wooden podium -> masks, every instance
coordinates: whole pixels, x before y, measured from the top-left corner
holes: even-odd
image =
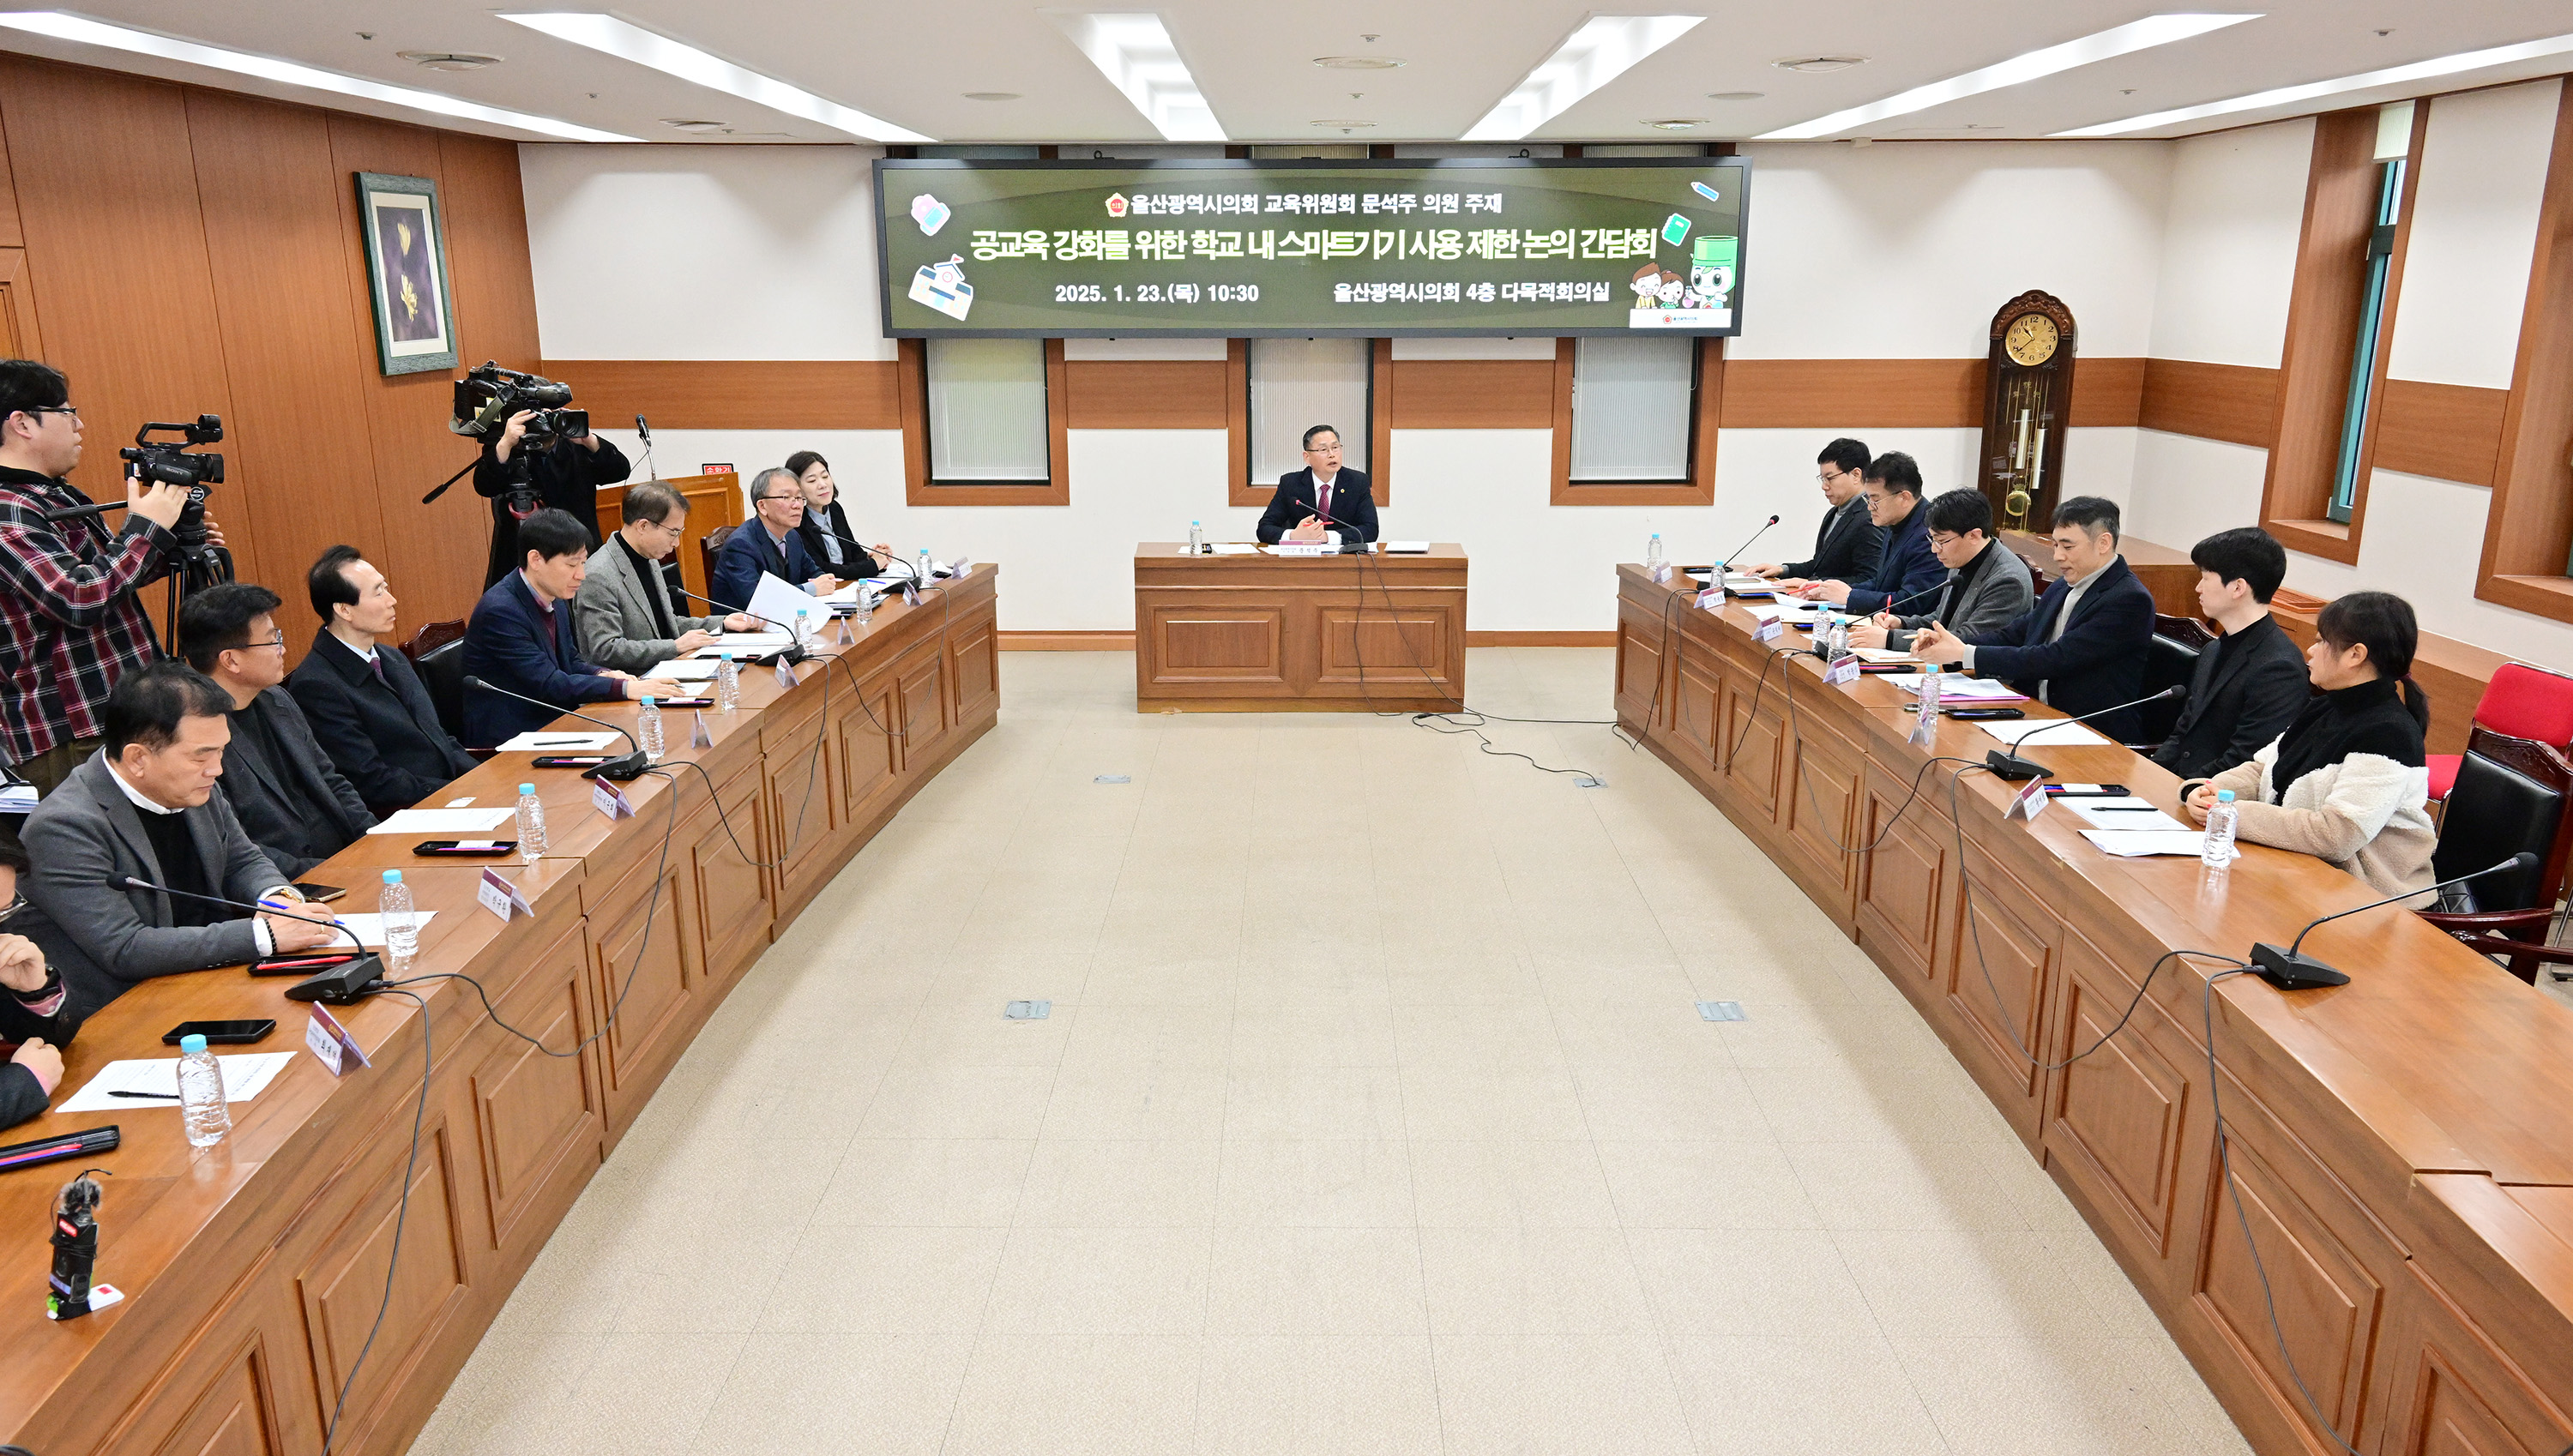
[[[1189,555],[1177,541],[1139,544],[1135,561],[1138,711],[1449,711],[1460,707],[1464,689],[1467,558],[1458,544],[1434,543],[1427,553],[1285,557],[1271,554]]]

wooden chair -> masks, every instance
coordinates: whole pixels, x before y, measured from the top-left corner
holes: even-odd
[[[2573,761],[2552,745],[2502,735],[2477,727],[2461,760],[2441,823],[2432,869],[2442,881],[2523,851],[2539,856],[2535,871],[2482,877],[2461,888],[2471,892],[2470,904],[2459,909],[2421,912],[2423,918],[2481,953],[2502,958],[2513,975],[2533,985],[2537,964],[2573,965],[2573,950],[2546,945],[2565,884],[2568,851],[2573,851],[2573,815],[2565,812],[2573,797]]]
[[[400,650],[414,665],[418,665],[423,655],[448,642],[461,640],[466,630],[466,622],[460,618],[427,623],[401,644]]]
[[[716,562],[722,547],[740,526],[736,525],[726,525],[711,529],[698,540],[708,593],[713,590]]]
[[[2545,743],[2562,750],[2573,748],[2573,677],[2518,662],[2501,665],[2489,681],[2471,718],[2477,732],[2487,728],[2499,734]],[[2458,773],[2459,755],[2430,755],[2430,799],[2444,801]]]

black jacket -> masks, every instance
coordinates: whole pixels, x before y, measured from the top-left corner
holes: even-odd
[[[770,535],[765,521],[755,516],[733,529],[717,553],[708,587],[708,597],[726,611],[747,610],[764,572],[802,589],[826,570],[811,557],[799,528],[786,533],[781,542]],[[817,615],[828,610],[817,605]]]
[[[231,712],[231,739],[224,753],[224,789],[245,832],[283,874],[301,876],[360,837],[378,821],[317,741],[295,698],[280,686],[262,690],[248,706]]]
[[[512,465],[523,458],[540,507],[559,508],[571,514],[588,530],[592,550],[600,544],[595,498],[596,486],[626,481],[632,464],[614,443],[595,435],[599,448],[594,452],[565,439],[548,448],[526,449],[523,439],[507,464],[494,459],[495,438],[485,444],[472,476],[476,492],[491,499],[493,527],[485,581],[486,588],[522,564],[516,543],[517,525],[505,497]]]
[[[883,575],[885,567],[865,546],[856,543],[857,537],[839,500],[835,498],[829,506],[817,509],[808,503],[803,520],[796,530],[815,566],[844,580]],[[836,562],[830,553],[829,542],[835,542],[841,554]]]
[[[2077,717],[2140,698],[2154,613],[2152,598],[2119,555],[2093,579],[2059,640],[2047,640],[2072,586],[2060,577],[2040,598],[2033,609],[1999,631],[1964,639],[1975,647],[1975,669],[1980,675],[2008,680],[2015,690],[2037,697],[2043,683],[2048,704]],[[2115,741],[2128,742],[2139,729],[2138,714],[2131,708],[2093,720],[2089,727]]]
[[[1344,466],[1333,479],[1330,512],[1333,537],[1343,540],[1375,541],[1379,527],[1366,473]],[[1313,472],[1306,468],[1285,474],[1256,531],[1263,543],[1276,543],[1307,517],[1316,514]]]
[[[477,762],[441,725],[433,703],[408,657],[389,644],[380,644],[381,680],[364,658],[324,630],[285,684],[301,707],[315,739],[371,812],[381,818],[425,801],[445,784],[471,770]]]
[[[1856,584],[1870,579],[1876,574],[1885,544],[1885,532],[1872,523],[1863,492],[1828,512],[1818,530],[1813,559],[1784,565],[1783,576],[1814,580],[1839,580]]]
[[[2186,701],[2170,735],[2153,756],[2153,762],[2186,780],[2201,779],[2248,760],[2295,721],[2310,700],[2311,684],[2302,652],[2270,616],[2264,615],[2240,632],[2226,635],[2200,653]]]
[[[77,1034],[81,1020],[74,1014],[58,967],[44,986],[31,994],[0,988],[0,1042],[16,1044],[39,1038],[57,1049],[67,1047]],[[0,1065],[0,1126],[13,1125],[45,1112],[50,1099],[34,1073],[13,1065]],[[11,923],[33,917],[14,916],[0,922],[0,935],[21,933],[33,927]],[[40,1014],[31,1006],[60,998],[52,1014]],[[49,964],[56,958],[42,940],[38,948],[46,950]]]

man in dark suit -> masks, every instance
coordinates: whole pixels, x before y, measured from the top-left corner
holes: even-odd
[[[281,598],[264,586],[233,581],[190,595],[181,611],[179,640],[183,656],[231,695],[230,739],[225,750],[226,791],[245,832],[280,871],[298,878],[360,837],[378,821],[318,744],[296,700],[284,690],[286,638],[273,617]]]
[[[678,695],[678,684],[596,667],[578,656],[571,604],[586,574],[588,535],[575,519],[559,511],[539,510],[518,525],[523,564],[485,592],[471,613],[464,642],[464,673],[550,706],[537,706],[500,693],[467,689],[464,700],[465,741],[475,746],[494,746],[519,734],[544,728],[563,712],[591,702]]]
[[[734,529],[718,553],[708,590],[712,600],[729,609],[747,609],[763,572],[817,594],[838,590],[842,580],[815,565],[799,532],[807,504],[799,479],[781,467],[769,467],[754,475],[749,491],[755,518]]]
[[[1377,538],[1378,522],[1365,473],[1342,467],[1340,436],[1332,425],[1314,425],[1301,436],[1306,467],[1284,475],[1256,531],[1261,542],[1274,544],[1284,540],[1316,542],[1334,537],[1343,542],[1371,542]]]
[[[29,816],[22,839],[35,871],[27,887],[29,905],[10,925],[56,957],[70,993],[66,1013],[81,1020],[143,980],[347,942],[325,911],[300,907],[301,897],[247,836],[217,784],[223,774],[231,700],[222,688],[182,663],[163,661],[119,679],[107,702],[101,750],[83,763]],[[120,886],[128,876],[156,885],[274,907],[254,915],[180,896]]]
[[[1862,488],[1864,470],[1872,458],[1864,442],[1842,436],[1828,443],[1817,457],[1818,480],[1829,507],[1818,530],[1813,558],[1795,563],[1763,563],[1746,568],[1762,576],[1818,580],[1865,581],[1875,576],[1884,546],[1885,534],[1871,522]]]
[[[316,740],[372,812],[380,818],[421,803],[477,763],[445,729],[427,690],[408,658],[392,645],[398,603],[383,574],[349,545],[331,546],[310,570],[307,583],[313,607],[324,622],[309,653],[288,677],[287,688],[301,707]]]
[[[1885,536],[1885,545],[1873,577],[1857,580],[1780,578],[1778,589],[1846,607],[1849,612],[1862,615],[1891,610],[1899,613],[1927,600],[1948,573],[1931,544],[1926,512],[1921,505],[1923,481],[1917,462],[1906,452],[1890,451],[1871,460],[1863,472],[1861,497],[1866,503],[1871,521]]]
[[[2258,527],[2238,527],[2213,534],[2191,547],[2190,558],[2200,571],[2197,594],[2202,614],[2221,628],[2222,637],[2199,653],[2188,697],[2170,735],[2153,755],[2153,762],[2186,780],[2201,779],[2246,761],[2292,724],[2311,699],[2311,683],[2302,653],[2271,616],[2268,604],[2283,579],[2287,563],[2282,544]]]
[[[1912,652],[1926,662],[1961,665],[1982,675],[2008,680],[2013,687],[2078,718],[2140,697],[2154,613],[2152,598],[2119,555],[2120,512],[2114,501],[2084,495],[2060,502],[2053,517],[2053,558],[2061,574],[2030,611],[1999,630],[1963,638],[1935,626],[1923,628],[1914,639]],[[2140,728],[2136,711],[2130,707],[2093,720],[2091,727],[2115,741],[2125,742]]]

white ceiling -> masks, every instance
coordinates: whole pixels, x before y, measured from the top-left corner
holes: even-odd
[[[1798,123],[2181,5],[2141,0],[1806,0],[1621,6],[1602,13],[1702,12],[1708,21],[1542,127],[1530,141],[1734,140]],[[733,0],[719,7],[678,0],[625,0],[615,14],[943,142],[1151,142],[1158,136],[1040,8],[1015,0]],[[1315,0],[1275,8],[1226,0],[1171,0],[1158,11],[1234,142],[1439,141],[1457,138],[1593,12],[1578,0]],[[663,118],[721,121],[738,141],[848,141],[818,126],[498,20],[489,7],[431,0],[80,0],[80,14],[657,141],[724,140],[670,130]],[[2573,4],[2549,0],[2258,0],[2206,8],[2266,12],[2260,20],[1878,124],[1858,134],[1881,138],[2019,138],[2573,31]],[[0,31],[0,47],[110,68],[516,138],[527,135],[221,73]],[[2137,134],[2160,137],[2573,70],[2562,56]],[[404,49],[497,54],[502,64],[472,73],[435,73],[397,58]],[[1826,76],[1791,73],[1770,64],[1783,57],[1867,55],[1869,63]],[[1403,58],[1400,70],[1365,72],[1318,69],[1312,57],[1366,54]],[[1692,131],[1655,131],[1656,118],[1706,118]],[[1757,102],[1714,102],[1709,92],[1764,92]],[[966,92],[1017,92],[1017,101],[973,102]],[[1313,121],[1373,121],[1347,136]]]

